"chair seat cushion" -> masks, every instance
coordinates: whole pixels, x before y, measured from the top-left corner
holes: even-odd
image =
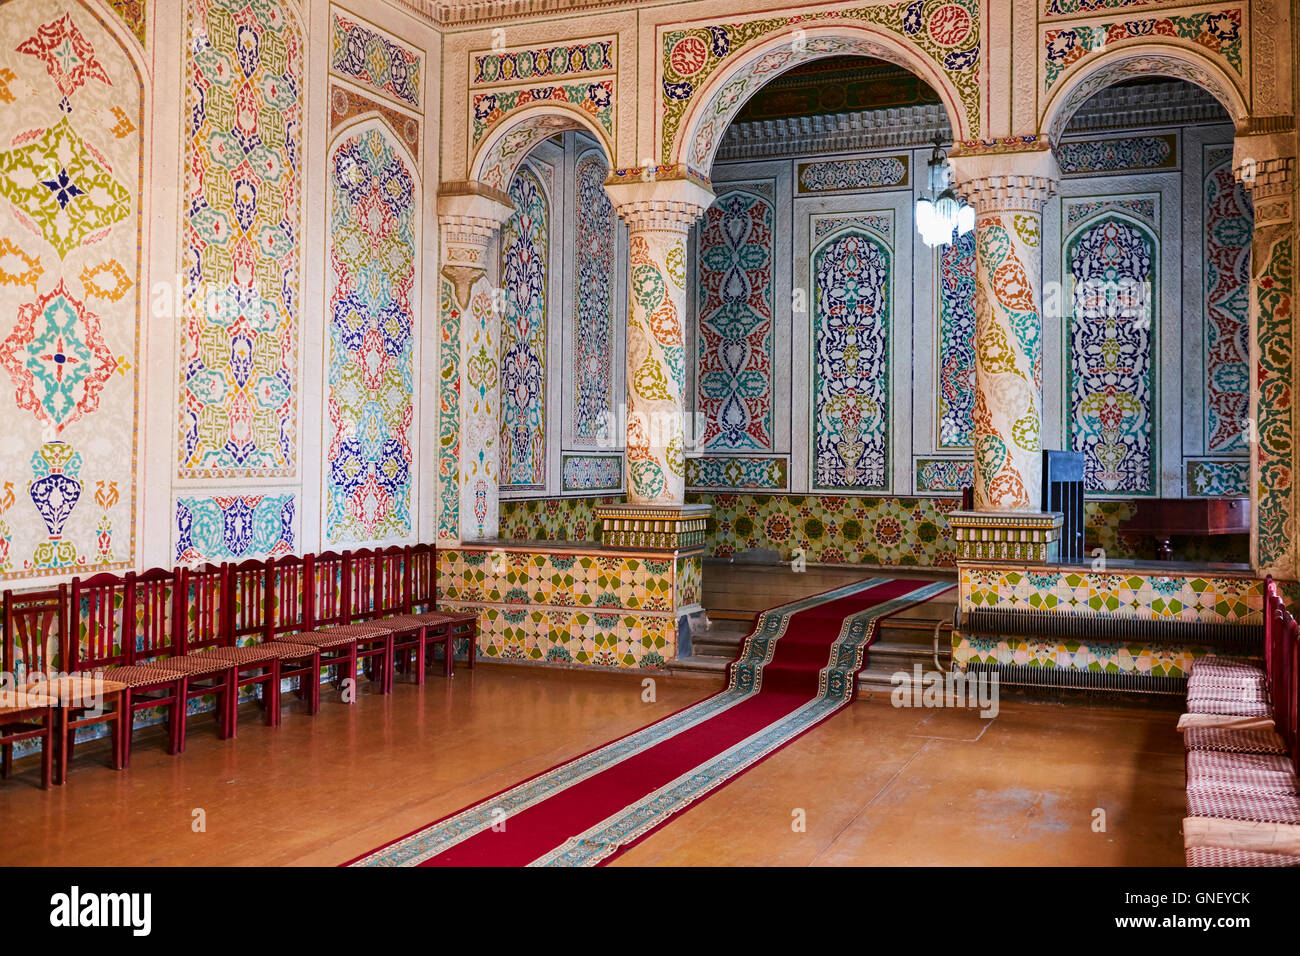
[[[1300,866],[1300,856],[1292,856],[1287,854],[1214,847],[1195,846],[1185,849],[1187,866],[1216,867],[1269,867]]]
[[[1188,684],[1187,697],[1228,694],[1238,696],[1250,696],[1260,699],[1266,699],[1267,695],[1266,682],[1261,678],[1205,678],[1201,679],[1191,678]]]
[[[74,675],[60,677],[52,681],[41,680],[28,682],[20,687],[26,693],[35,693],[55,698],[57,706],[70,709],[97,706],[103,703],[103,697],[119,694],[128,688],[126,684],[104,678],[105,672],[80,672]]]
[[[441,615],[435,614],[404,614],[382,619],[384,623],[397,631],[406,631],[421,628],[441,628],[452,623]]]
[[[110,668],[105,673],[106,678],[134,689],[139,689],[173,683],[179,680],[183,674],[155,663]]]
[[[1189,751],[1202,750],[1236,753],[1247,753],[1288,755],[1289,751],[1281,737],[1274,731],[1261,729],[1255,730],[1242,730],[1211,727],[1190,727],[1183,734],[1185,749]]]
[[[1288,758],[1275,755],[1253,754],[1233,754],[1208,751],[1195,751],[1187,754],[1186,765],[1187,788],[1231,790],[1281,794],[1296,793],[1297,780]]]
[[[330,648],[342,646],[360,641],[371,641],[386,638],[392,634],[392,629],[387,627],[376,627],[371,623],[356,625],[342,625],[286,636],[285,642],[309,645],[321,648]],[[278,638],[273,643],[279,642]]]
[[[239,646],[216,648],[209,652],[214,657],[238,665],[268,664],[273,661],[284,659],[286,646],[272,642]]]
[[[1255,676],[1265,678],[1264,668],[1257,662],[1217,656],[1208,656],[1196,660],[1191,664],[1189,674],[1194,677],[1198,675],[1205,677],[1238,677]]]
[[[158,665],[166,669],[186,674],[191,677],[206,677],[226,671],[233,667],[233,662],[214,653],[219,647],[157,662]]]
[[[25,719],[19,715],[29,716],[33,718],[43,716],[43,711],[56,703],[54,698],[42,695],[27,695],[21,705],[0,707],[0,724],[10,721]]]
[[[1254,717],[1264,717],[1271,714],[1271,707],[1266,702],[1235,699],[1188,698],[1187,712],[1201,714],[1219,714],[1229,716]]]
[[[1280,794],[1188,788],[1187,793],[1188,816],[1296,825],[1300,825],[1300,798],[1293,794]]]

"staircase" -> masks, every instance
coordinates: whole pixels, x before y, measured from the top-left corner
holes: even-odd
[[[752,565],[706,562],[704,577],[704,600],[708,617],[692,630],[692,655],[669,662],[672,674],[721,678],[728,663],[736,657],[744,637],[750,632],[755,615],[761,610],[871,577],[911,577],[940,579],[944,576],[895,569],[811,568],[795,575],[788,565]],[[952,621],[956,602],[955,591],[881,621],[879,635],[868,651],[867,665],[859,677],[859,692],[891,692],[894,673],[903,672],[910,683],[914,665],[919,665],[923,673],[936,669],[934,643],[936,624]],[[946,671],[951,659],[951,633],[946,628],[939,633],[939,668]]]

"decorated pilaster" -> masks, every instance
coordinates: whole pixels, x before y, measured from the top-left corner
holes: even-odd
[[[1254,371],[1250,399],[1250,420],[1241,424],[1252,447],[1252,565],[1258,574],[1293,580],[1300,577],[1297,554],[1296,409],[1296,325],[1294,316],[1295,216],[1295,134],[1290,132],[1282,134],[1240,135],[1234,143],[1235,174],[1252,193],[1255,221],[1251,253],[1251,292],[1249,306]]]
[[[703,542],[708,505],[685,505],[685,385],[686,251],[688,232],[714,198],[704,179],[677,170],[616,170],[606,184],[607,193],[629,228],[630,273],[626,373],[627,384],[626,443],[628,468],[626,505],[603,507],[598,513],[602,521],[602,543],[608,547],[665,549],[698,548]]]
[[[1062,515],[1041,512],[1043,381],[1041,251],[1042,211],[1060,176],[1046,139],[1030,136],[959,144],[951,153],[957,189],[976,210],[976,325],[975,402],[972,437],[974,449],[974,511],[950,514],[961,559],[1044,562],[1057,560]]]
[[[513,210],[508,195],[478,182],[445,183],[439,193],[440,257],[438,520],[437,537],[441,545],[498,537],[499,490],[499,312],[488,273],[492,243]]]

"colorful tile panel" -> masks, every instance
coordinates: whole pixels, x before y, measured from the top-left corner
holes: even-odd
[[[704,421],[703,447],[708,450],[765,451],[773,449],[774,343],[774,242],[775,208],[770,201],[740,186],[721,191],[705,214],[699,239],[697,408]]]
[[[1104,140],[1077,141],[1060,144],[1056,151],[1061,172],[1067,174],[1090,174],[1174,167],[1177,162],[1177,135],[1167,134]]]
[[[420,55],[370,26],[361,24],[350,17],[333,12],[329,66],[333,71],[417,110],[422,110],[422,67]]]
[[[592,455],[571,455],[567,454],[562,457],[562,491],[606,491],[621,492],[623,487],[623,460],[621,455],[606,456]]]
[[[609,171],[600,153],[592,152],[579,159],[576,168],[576,198],[581,214],[576,218],[574,243],[576,284],[573,335],[574,404],[573,439],[578,446],[594,446],[604,442],[615,448],[622,443],[623,437],[606,434],[612,425],[615,333],[615,274],[616,215],[603,185]]]
[[[375,124],[339,142],[331,152],[328,167],[330,179],[329,262],[330,300],[327,400],[329,446],[325,479],[326,541],[356,543],[403,539],[411,533],[413,451],[410,443],[414,406],[414,315],[418,201],[414,177],[384,125]]]
[[[789,487],[789,460],[784,457],[730,457],[693,457],[687,459],[687,486],[696,490],[734,490],[783,491]]]
[[[905,155],[891,156],[876,156],[857,159],[799,163],[797,177],[799,193],[829,192],[893,187],[908,185],[909,157]]]
[[[548,313],[550,268],[550,206],[539,178],[525,166],[513,178],[509,192],[516,211],[501,231],[501,267],[505,309],[501,322],[500,354],[501,382],[501,458],[500,487],[507,490],[544,489],[546,480],[546,434]]]
[[[1254,226],[1253,210],[1247,190],[1233,178],[1232,151],[1230,147],[1208,153],[1203,188],[1204,237],[1203,248],[1205,383],[1205,453],[1245,451],[1249,400],[1249,330],[1250,252]]]
[[[297,472],[298,366],[301,224],[303,40],[298,21],[276,0],[249,5],[245,0],[188,0],[187,9],[183,206],[182,269],[185,284],[183,329],[180,350],[180,424],[177,473],[180,478],[293,477]]]
[[[611,39],[598,39],[563,45],[512,51],[495,51],[472,55],[471,86],[530,81],[554,77],[569,77],[590,73],[610,72],[614,69],[613,52],[615,40]]]
[[[249,558],[276,557],[294,552],[296,495],[286,493],[179,498],[176,503],[175,528],[175,563],[239,561]]]

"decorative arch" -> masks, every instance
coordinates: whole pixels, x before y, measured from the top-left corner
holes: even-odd
[[[1054,147],[1058,144],[1071,118],[1085,102],[1102,89],[1129,78],[1155,75],[1186,80],[1210,92],[1227,111],[1237,129],[1245,128],[1250,111],[1237,83],[1217,60],[1205,53],[1203,48],[1189,42],[1163,36],[1159,45],[1145,40],[1119,41],[1099,55],[1090,56],[1065,75],[1046,100],[1039,130]]]
[[[797,65],[830,56],[853,55],[873,57],[901,66],[927,82],[940,97],[956,141],[979,136],[981,125],[981,106],[977,67],[981,59],[979,19],[966,14],[965,32],[949,50],[931,40],[932,30],[917,20],[914,28],[905,15],[896,32],[887,25],[839,19],[822,24],[794,18],[765,40],[739,52],[730,52],[730,39],[723,41],[714,32],[713,43],[725,42],[729,55],[708,65],[714,57],[704,56],[704,65],[692,72],[681,47],[693,41],[705,42],[689,31],[663,51],[662,82],[666,104],[660,123],[665,161],[707,174],[728,124],[764,83]],[[686,99],[685,111],[677,113],[670,103],[675,98]],[[953,2],[946,7],[965,12],[965,6]],[[926,38],[924,43],[908,36],[908,31]],[[962,43],[974,44],[967,50],[958,49]],[[680,75],[690,79],[673,81]]]
[[[469,164],[469,180],[480,182],[505,192],[521,162],[536,144],[558,133],[570,130],[581,130],[592,136],[599,145],[609,168],[614,169],[614,149],[608,132],[593,120],[590,114],[578,107],[556,102],[545,102],[519,109],[486,136],[473,155]]]
[[[327,239],[328,299],[325,382],[324,540],[330,543],[406,541],[414,531],[415,459],[412,442],[416,426],[414,375],[417,328],[414,304],[417,300],[420,229],[420,186],[413,156],[383,118],[365,118],[346,127],[331,139],[327,153],[328,230]]]

